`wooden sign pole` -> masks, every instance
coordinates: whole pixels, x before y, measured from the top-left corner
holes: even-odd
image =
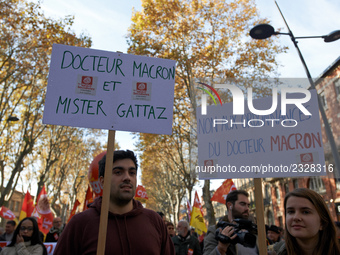
[[[99,230],[97,249],[97,255],[105,255],[106,238],[108,218],[109,205],[111,181],[113,161],[114,148],[115,138],[115,130],[109,130],[108,139],[108,143],[106,157],[105,170],[104,181],[102,201],[101,210]]]
[[[264,207],[263,203],[262,184],[262,178],[254,178],[255,194],[256,214],[257,225],[258,235],[258,244],[259,254],[262,255],[267,255],[267,250],[266,235],[264,219]]]

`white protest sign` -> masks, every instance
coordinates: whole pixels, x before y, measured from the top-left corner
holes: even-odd
[[[62,125],[79,127],[163,134],[172,134],[172,129],[175,75],[175,61],[163,59],[112,52],[55,44],[53,46],[43,120],[44,124]]]
[[[55,249],[57,243],[44,243],[45,247],[46,247],[47,253],[48,255],[52,255]],[[10,241],[0,241],[0,247],[3,248],[7,246],[9,243],[10,245]]]
[[[197,107],[198,165],[195,170],[199,173],[199,179],[258,178],[272,177],[315,176],[326,175],[328,171],[333,171],[332,166],[326,166],[324,156],[317,95],[315,90],[311,90],[311,99],[303,105],[312,115],[305,115],[293,104],[287,106],[286,115],[281,115],[281,101],[278,97],[277,109],[272,114],[261,116],[251,113],[245,102],[245,115],[233,115],[232,102],[221,105],[207,106],[207,115],[201,115],[201,109]],[[257,109],[269,109],[272,105],[272,97],[260,99],[254,99],[253,102]],[[288,98],[300,98],[298,94],[290,94]]]

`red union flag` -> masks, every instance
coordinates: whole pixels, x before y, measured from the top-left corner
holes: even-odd
[[[69,218],[67,222],[69,222],[71,218],[75,215],[77,208],[80,204],[81,203],[77,200],[76,200],[73,208],[70,214]]]
[[[25,195],[21,210],[19,218],[19,220],[21,220],[27,217],[30,217],[32,214],[35,208],[32,197],[31,196],[28,190]]]
[[[141,202],[145,202],[148,198],[146,190],[143,186],[139,185],[138,185],[136,189],[135,195],[135,199],[141,201]]]
[[[232,180],[233,179],[226,179],[222,184],[215,192],[212,198],[211,197],[211,201],[216,201],[220,203],[225,204],[226,198],[230,191],[231,192],[232,190],[236,190],[236,188]]]
[[[88,189],[87,190],[85,199],[83,209],[83,211],[87,210],[88,208],[87,206],[92,203],[93,203],[93,192],[91,190],[90,185],[88,185]]]
[[[0,210],[0,216],[6,219],[10,220],[14,220],[16,217],[13,212],[9,209],[3,206],[2,206]]]
[[[187,200],[187,210],[189,223],[191,220],[191,212],[192,210],[189,200]]]
[[[43,187],[37,198],[36,202],[36,206],[34,211],[32,215],[36,217],[40,231],[44,233],[46,235],[49,231],[50,229],[53,225],[53,220],[54,216],[50,208],[50,206],[45,188],[45,186],[43,186]]]
[[[199,235],[203,234],[203,232],[207,232],[207,228],[204,221],[203,214],[204,216],[201,203],[199,199],[197,191],[196,190],[195,195],[194,203],[193,205],[191,215],[190,226],[194,227]]]

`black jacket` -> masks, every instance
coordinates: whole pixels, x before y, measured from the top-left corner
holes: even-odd
[[[176,235],[177,236],[172,237],[172,241],[173,241],[176,253],[176,255],[184,255],[191,254],[187,252],[191,249],[192,251],[191,255],[202,255],[202,254],[198,239],[195,237],[190,235],[190,232],[188,232],[188,235],[184,238],[180,236]]]

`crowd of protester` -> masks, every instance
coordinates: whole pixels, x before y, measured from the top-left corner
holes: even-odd
[[[14,220],[10,220],[6,222],[4,233],[0,234],[0,241],[9,243],[2,249],[0,246],[0,255],[47,255],[47,251],[44,243],[53,242],[57,242],[60,235],[61,235],[64,226],[60,217],[53,218],[53,226],[49,232],[46,236],[39,230],[38,223],[35,217],[27,217],[19,221],[18,226]]]
[[[227,195],[225,203],[227,214],[214,225],[208,227],[207,233],[202,233],[190,227],[189,222],[183,219],[177,222],[176,226],[161,212],[157,212],[144,208],[140,202],[133,199],[136,186],[136,178],[138,166],[136,155],[131,151],[115,151],[111,183],[110,199],[107,231],[106,254],[120,254],[205,255],[214,255],[259,254],[259,246],[255,218],[250,212],[249,194],[243,190],[234,190]],[[306,188],[297,188],[285,195],[284,204],[285,226],[266,225],[266,237],[268,254],[277,255],[309,254],[314,255],[340,255],[340,222],[334,221],[324,200],[318,193]],[[98,197],[84,212],[75,215],[66,226],[60,217],[53,218],[53,226],[45,237],[39,230],[35,217],[28,217],[21,220],[17,225],[15,221],[8,221],[0,236],[0,241],[8,242],[7,246],[0,250],[0,255],[20,255],[24,254],[41,255],[47,254],[44,242],[56,242],[55,255],[95,254],[97,250],[102,197]],[[105,156],[99,163],[99,172],[100,180],[104,185],[105,161]]]

